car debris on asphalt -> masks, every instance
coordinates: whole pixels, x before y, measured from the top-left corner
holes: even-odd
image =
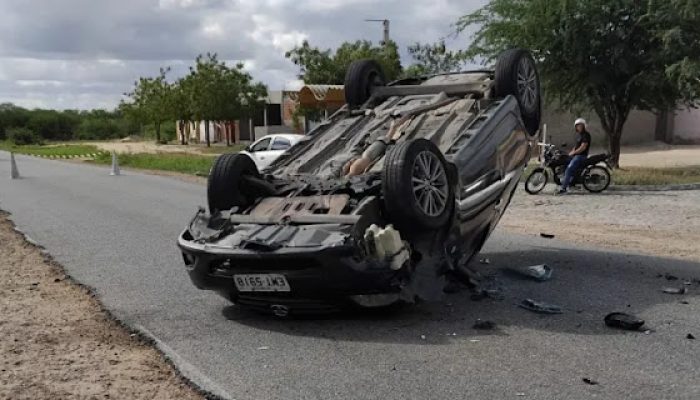
[[[543,238],[551,239],[556,237],[555,236],[554,234],[550,234],[541,232],[540,235]]]
[[[685,287],[678,288],[672,287],[662,288],[663,293],[670,294],[678,295],[682,295],[687,293],[687,288]]]
[[[597,385],[600,384],[596,381],[589,378],[582,378],[582,381],[587,384],[590,385]]]
[[[636,331],[640,329],[645,323],[645,321],[633,315],[619,312],[614,312],[607,315],[604,319],[606,326],[613,328],[621,329],[625,330]]]
[[[478,261],[482,264],[486,264],[486,265],[490,264],[490,262],[489,258],[483,258]]]
[[[513,271],[521,275],[532,278],[538,281],[542,282],[551,279],[553,270],[552,268],[545,264],[538,265],[523,267],[515,267],[509,268]]]
[[[693,334],[689,333],[688,333],[686,337],[686,338],[690,340],[694,340],[695,338],[695,336]]]
[[[493,321],[477,319],[474,325],[473,326],[474,329],[479,330],[491,330],[495,329],[496,325]]]
[[[561,307],[555,305],[537,301],[530,299],[524,299],[519,305],[521,308],[538,313],[547,314],[559,314],[563,313]]]
[[[486,289],[476,288],[470,297],[471,301],[479,301],[483,300],[487,298],[494,300],[500,301],[504,299],[504,297],[498,289]]]

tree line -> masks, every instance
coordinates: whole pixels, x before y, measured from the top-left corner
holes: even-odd
[[[135,122],[124,118],[120,111],[93,110],[89,111],[67,110],[63,111],[40,109],[29,110],[10,103],[2,103],[0,107],[0,140],[9,140],[17,144],[36,144],[46,141],[85,140],[102,140],[123,137],[139,130]]]

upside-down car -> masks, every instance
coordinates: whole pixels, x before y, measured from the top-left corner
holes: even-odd
[[[443,74],[401,80],[386,84],[381,67],[373,60],[355,61],[347,70],[344,88],[347,104],[261,172],[245,154],[224,154],[215,161],[208,179],[208,210],[200,209],[177,240],[189,277],[198,288],[215,291],[237,304],[281,316],[332,311],[351,305],[375,307],[423,299],[438,299],[448,276],[467,276],[466,263],[478,253],[508,206],[530,155],[531,144],[540,124],[541,108],[540,85],[535,63],[528,50],[512,49],[500,54],[494,69]]]

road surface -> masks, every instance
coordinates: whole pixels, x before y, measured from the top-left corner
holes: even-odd
[[[693,283],[685,296],[662,294],[662,287],[683,285],[683,279],[700,278],[700,265],[688,262],[581,248],[536,236],[516,236],[497,231],[483,251],[492,263],[476,266],[491,284],[502,289],[503,300],[472,301],[468,291],[447,295],[442,303],[424,303],[398,312],[343,315],[323,319],[295,320],[276,319],[240,310],[212,293],[196,290],[189,282],[174,240],[199,205],[206,203],[204,187],[170,178],[126,172],[121,177],[110,177],[106,168],[17,156],[21,180],[10,180],[9,153],[0,152],[0,209],[8,211],[20,230],[45,247],[73,278],[94,288],[101,301],[117,318],[154,336],[186,376],[210,392],[232,399],[591,399],[696,399],[700,398],[700,343],[685,338],[689,332],[700,338],[700,285]],[[604,327],[603,316],[612,311],[633,312],[646,320],[649,332],[623,332]],[[546,263],[554,268],[553,280],[541,283],[528,281],[506,272],[506,267]],[[523,298],[547,301],[565,308],[561,315],[539,315],[516,307]],[[495,331],[478,331],[471,328],[477,318],[492,320],[498,325]],[[671,282],[657,275],[668,273],[682,278]],[[582,381],[586,378],[599,383],[593,386]]]

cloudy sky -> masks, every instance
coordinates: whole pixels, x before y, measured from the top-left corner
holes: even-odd
[[[298,69],[283,55],[306,38],[311,44],[326,48],[357,39],[381,40],[381,24],[362,21],[368,18],[390,18],[392,37],[402,49],[404,64],[409,63],[404,48],[415,41],[430,42],[449,35],[452,31],[451,25],[460,16],[479,7],[486,0],[140,0],[0,0],[0,103],[11,102],[26,107],[59,108],[113,108],[137,77],[156,74],[160,66],[172,66],[174,77],[183,74],[197,54],[209,51],[218,53],[221,59],[243,62],[256,79],[264,81],[272,91],[292,85]],[[462,47],[467,38],[448,38],[448,47]]]

